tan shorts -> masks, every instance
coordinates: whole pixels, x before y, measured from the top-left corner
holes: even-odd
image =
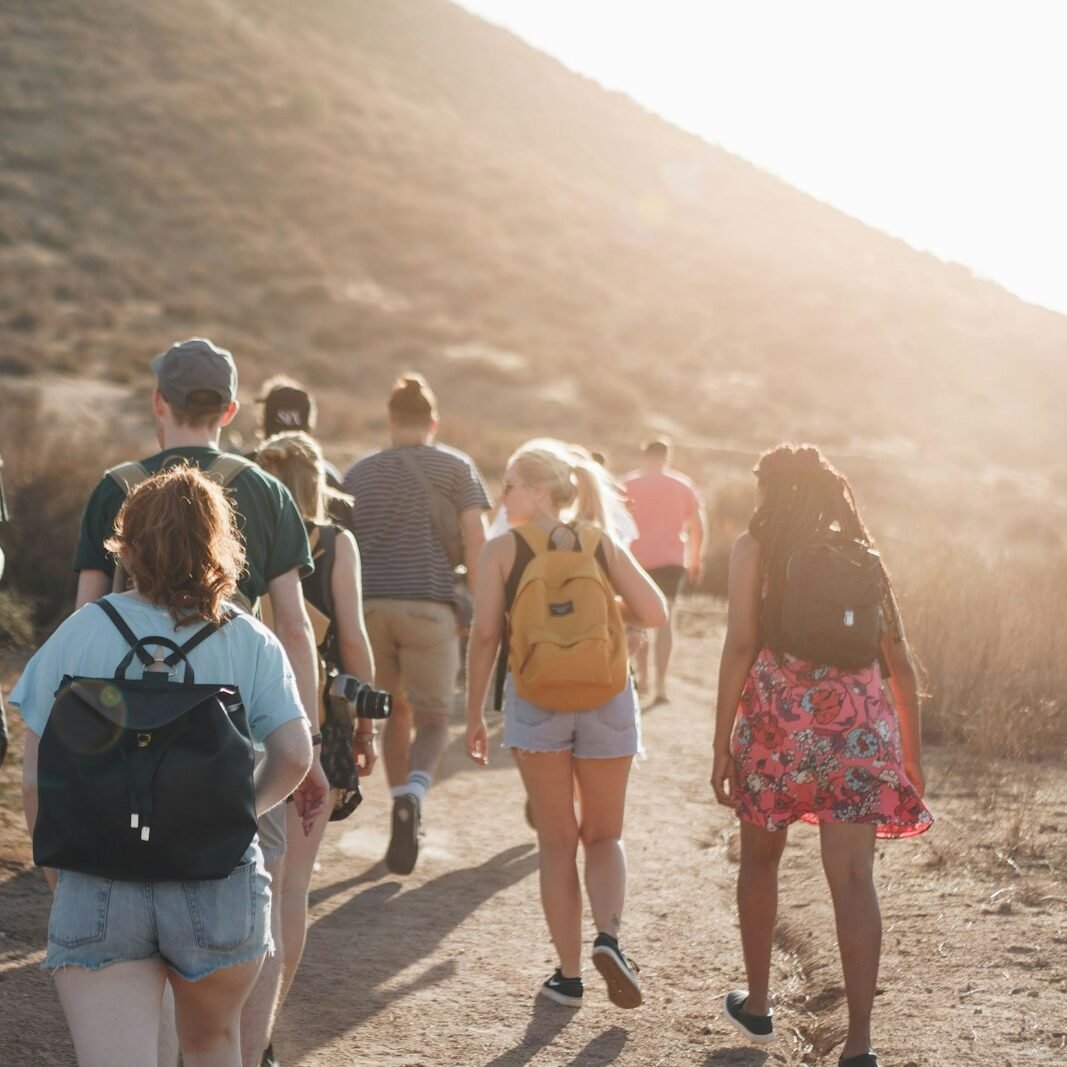
[[[375,662],[375,687],[396,695],[402,692],[416,715],[450,716],[454,703],[455,683],[459,665],[459,642],[454,611],[450,605],[435,601],[371,598],[364,601],[364,615]]]

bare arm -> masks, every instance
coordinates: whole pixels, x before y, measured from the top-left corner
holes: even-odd
[[[88,603],[94,602],[112,591],[113,581],[103,570],[84,570],[79,572],[75,605],[75,611]]]
[[[293,568],[271,581],[268,587],[276,634],[288,657],[294,674],[301,701],[312,732],[318,732],[318,714],[319,700],[317,679],[318,671],[313,631],[305,609],[298,571]],[[328,785],[316,752],[307,776],[297,793],[295,798],[306,832],[325,805],[328,792]]]
[[[704,506],[698,501],[697,506],[694,514],[687,523],[688,553],[688,575],[691,582],[695,584],[700,581],[703,573],[703,547],[706,536],[706,518]]]
[[[666,601],[662,593],[648,575],[636,562],[628,549],[616,544],[606,535],[602,536],[611,582],[616,592],[622,599],[625,610],[626,621],[648,628],[656,628],[665,624],[668,616]]]
[[[905,773],[921,797],[926,789],[921,756],[921,711],[918,678],[909,648],[902,635],[899,639],[891,628],[882,638],[882,651],[890,670],[888,682],[899,721]]]
[[[335,561],[331,581],[331,590],[334,606],[333,620],[336,633],[339,663],[342,670],[370,684],[374,683],[374,662],[363,614],[360,558],[357,544],[353,535],[348,531],[342,531],[337,535]],[[354,753],[362,775],[370,775],[378,758],[374,742],[377,734],[374,719],[359,719],[356,727]]]
[[[488,762],[488,742],[483,710],[486,694],[502,636],[505,601],[505,575],[514,563],[514,538],[505,535],[484,544],[477,571],[477,583],[474,589],[474,614],[468,642],[467,739],[467,754],[473,760],[484,765]]]
[[[256,768],[254,774],[256,809],[258,816],[280,803],[301,784],[311,765],[314,756],[306,720],[293,719],[276,728],[263,741],[265,757]]]
[[[477,571],[482,549],[486,542],[484,513],[480,508],[466,509],[458,514],[464,545],[464,563],[466,568],[468,588],[474,590],[477,580]]]
[[[23,759],[23,770],[22,791],[25,821],[32,840],[38,812],[38,762],[39,736],[27,728],[25,732],[25,745]],[[56,870],[52,868],[43,868],[46,879],[51,889],[55,890],[57,877]]]
[[[729,748],[738,706],[748,673],[758,652],[758,636],[761,580],[758,543],[747,531],[737,539],[732,550],[729,569],[728,618],[719,671],[711,783],[718,802],[731,807],[735,804],[732,786],[733,766]]]

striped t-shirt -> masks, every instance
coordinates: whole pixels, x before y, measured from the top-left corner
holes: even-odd
[[[344,490],[355,498],[352,528],[358,541],[362,562],[363,594],[364,598],[418,599],[452,603],[454,598],[453,573],[444,549],[431,524],[429,500],[421,484],[400,455],[401,447],[413,452],[424,473],[441,493],[453,502],[457,514],[471,509],[486,510],[491,506],[486,486],[473,461],[461,451],[438,445],[407,445],[375,451],[356,461],[345,475]]]

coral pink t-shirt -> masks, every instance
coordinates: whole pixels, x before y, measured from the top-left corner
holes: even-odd
[[[668,566],[685,566],[686,551],[683,533],[686,525],[704,504],[693,482],[683,474],[669,469],[658,472],[633,471],[621,480],[627,494],[627,502],[638,529],[638,538],[629,546],[638,563],[646,569]]]

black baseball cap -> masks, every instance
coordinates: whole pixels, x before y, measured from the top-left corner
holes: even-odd
[[[283,432],[301,430],[308,431],[312,430],[313,406],[310,395],[303,389],[293,385],[279,385],[270,390],[263,398],[263,432],[268,436]]]
[[[206,411],[224,409],[236,400],[238,384],[237,370],[231,353],[206,338],[191,338],[175,344],[151,361],[151,368],[156,375],[159,390],[171,406],[183,410],[194,408]]]

